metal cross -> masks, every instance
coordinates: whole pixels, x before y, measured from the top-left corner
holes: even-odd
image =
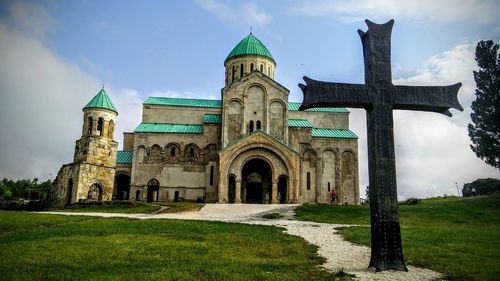
[[[304,100],[299,110],[317,107],[343,107],[364,108],[367,114],[369,181],[369,195],[371,219],[371,257],[369,266],[377,271],[381,271],[386,269],[407,270],[403,257],[398,209],[393,124],[393,109],[399,109],[438,112],[451,117],[450,108],[463,110],[457,98],[457,94],[462,83],[446,86],[401,86],[392,84],[391,71],[391,33],[394,19],[384,24],[377,24],[365,19],[368,28],[368,32],[358,31],[362,41],[364,57],[365,73],[365,84],[348,84],[316,81],[304,76],[305,85],[299,83],[304,95]]]

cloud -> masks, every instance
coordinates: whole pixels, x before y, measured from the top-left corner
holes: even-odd
[[[479,178],[489,177],[500,178],[500,172],[486,164],[475,156],[469,146],[470,140],[468,136],[466,127],[470,120],[470,106],[475,97],[474,93],[475,85],[472,72],[476,67],[474,59],[475,43],[463,43],[447,51],[429,58],[413,76],[406,77],[394,81],[394,85],[446,85],[462,82],[463,85],[458,95],[462,105],[466,110],[462,112],[451,110],[454,116],[450,118],[440,114],[434,113],[399,110],[394,112],[394,123],[398,192],[399,198],[439,196],[444,194],[457,195],[456,183],[461,191],[463,184]],[[367,161],[367,152],[366,143],[362,143],[366,138],[366,121],[363,111],[356,110],[351,113],[351,129],[360,133],[359,154],[361,188],[368,186]]]
[[[333,16],[343,22],[354,22],[361,21],[367,18],[377,21],[393,18],[402,18],[419,21],[444,22],[449,22],[472,21],[482,23],[490,23],[498,20],[498,14],[500,14],[500,6],[497,0],[447,0],[439,1],[431,0],[409,1],[387,0],[370,0],[350,1],[336,0],[330,1],[321,0],[317,1],[303,1],[291,9],[296,13],[308,16]]]
[[[236,24],[240,25],[243,24],[249,26],[254,26],[263,27],[269,24],[272,18],[269,14],[259,8],[256,4],[249,2],[244,2],[246,3],[231,6],[217,0],[197,0],[196,2],[200,7],[214,15],[222,21],[226,23]]]
[[[46,23],[56,22],[41,8],[15,1],[8,17],[0,22],[0,98],[0,126],[2,130],[0,141],[0,177],[19,178],[27,178],[38,177],[42,179],[54,177],[62,164],[71,162],[74,148],[74,143],[81,135],[82,118],[83,118],[82,108],[100,89],[100,81],[84,72],[77,66],[66,61],[57,55],[46,46],[44,35],[50,31]],[[110,88],[107,90],[119,112],[115,138],[120,142],[122,130],[133,130],[140,119],[140,96],[135,90]]]

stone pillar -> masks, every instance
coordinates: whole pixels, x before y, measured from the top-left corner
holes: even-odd
[[[321,203],[322,201],[321,199],[323,191],[322,183],[323,169],[322,163],[322,159],[321,157],[317,157],[316,160],[316,177],[315,181],[316,183],[315,187],[316,203]]]
[[[224,200],[224,193],[228,194],[227,193],[227,180],[219,180],[218,197],[218,203],[225,203]]]
[[[235,199],[234,203],[241,203],[241,179],[236,179],[235,194]]]
[[[102,136],[107,138],[108,137],[108,133],[109,123],[108,121],[104,121],[103,123]]]
[[[291,181],[293,185],[292,184],[293,188],[293,202],[291,203],[296,203],[298,202],[299,194],[299,180],[298,180],[294,179],[296,180]]]
[[[277,189],[278,180],[273,180],[272,183],[272,195],[271,202],[272,204],[276,204],[278,203],[277,199],[277,195],[278,189],[277,191],[278,187]]]

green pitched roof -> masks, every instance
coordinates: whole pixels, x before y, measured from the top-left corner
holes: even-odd
[[[329,107],[327,108],[313,108],[307,109],[304,111],[309,112],[324,112],[343,113],[349,113],[349,111],[347,108],[339,107]],[[288,105],[288,110],[291,111],[298,111],[299,108],[301,104],[300,102],[289,102]]]
[[[160,97],[148,97],[142,104],[149,105],[165,105],[169,106],[190,107],[214,108],[222,108],[221,100],[197,99],[176,98]]]
[[[137,133],[175,133],[198,134],[203,134],[203,125],[189,124],[183,124],[161,123],[141,123],[135,128],[134,132]]]
[[[288,122],[288,126],[291,127],[312,128],[313,127],[311,123],[308,120],[304,119],[289,119]]]
[[[166,97],[148,97],[142,104],[149,105],[164,105],[168,106],[189,107],[214,108],[222,108],[222,104],[221,100],[201,99],[172,98]],[[313,108],[305,110],[307,112],[321,112],[344,113],[349,113],[349,110],[347,108],[339,107],[333,107],[329,108]],[[288,111],[298,111],[301,104],[300,102],[288,102]]]
[[[203,118],[203,123],[206,124],[220,124],[222,123],[222,119],[221,114],[205,114]]]
[[[98,93],[83,109],[92,108],[101,108],[110,110],[118,114],[118,113],[110,98],[109,97],[103,87]]]
[[[335,129],[317,128],[313,128],[311,133],[312,137],[331,138],[336,138],[353,139],[357,139],[358,137],[355,133],[349,130],[343,129]]]
[[[133,155],[133,151],[117,151],[116,165],[117,164],[132,164]]]
[[[238,43],[229,54],[226,59],[225,62],[230,59],[238,56],[249,55],[258,55],[266,57],[274,61],[274,60],[271,54],[262,42],[257,38],[254,35],[250,34]]]

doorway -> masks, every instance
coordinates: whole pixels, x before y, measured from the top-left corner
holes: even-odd
[[[155,179],[151,179],[148,184],[147,195],[147,202],[156,202],[158,201],[159,189],[159,182]]]
[[[280,204],[285,204],[287,201],[287,177],[283,175],[279,177],[278,184],[278,197],[277,199]]]
[[[254,204],[265,204],[271,202],[271,179],[272,173],[270,165],[266,161],[257,158],[249,161],[243,166],[242,173],[242,199],[245,203]]]

